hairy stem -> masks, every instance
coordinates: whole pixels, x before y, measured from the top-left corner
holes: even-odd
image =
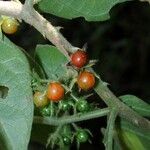
[[[102,99],[106,104],[112,108],[117,107],[119,113],[117,114],[121,117],[127,120],[133,124],[141,128],[145,129],[150,130],[150,121],[149,121],[141,116],[137,113],[131,109],[126,105],[120,101],[121,100],[117,98],[110,90],[104,82],[103,82],[100,78],[99,83],[95,89],[95,90],[97,93]]]
[[[142,2],[146,2],[150,3],[150,0],[139,0]]]
[[[104,143],[106,150],[112,150],[113,148],[113,142],[114,130],[115,122],[118,112],[117,108],[114,107],[111,111],[108,117],[108,121],[107,126],[105,133],[104,139]]]
[[[58,49],[59,50],[69,59],[70,59],[68,53],[68,52],[72,52],[76,50],[78,48],[73,47],[62,35],[56,27],[55,27],[42,16],[36,11],[33,9],[31,9],[31,7],[28,3],[24,5],[21,4],[21,3],[10,1],[0,1],[0,15],[6,15],[14,17],[20,19],[24,20],[27,23],[31,25],[38,30],[41,34],[55,45]]]
[[[109,113],[109,109],[108,108],[104,108],[104,109],[95,110],[95,111],[88,112],[85,114],[78,114],[70,116],[60,117],[61,118],[53,117],[41,117],[35,116],[34,119],[34,123],[45,124],[57,126],[63,124],[61,125],[75,122],[79,122],[80,121],[92,119],[100,117],[105,116]]]

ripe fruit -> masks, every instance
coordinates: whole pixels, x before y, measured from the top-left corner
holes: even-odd
[[[47,92],[47,96],[49,100],[56,102],[60,101],[64,96],[64,93],[65,91],[62,85],[58,82],[53,82],[49,84]]]
[[[18,29],[19,22],[14,18],[8,17],[6,17],[6,19],[5,17],[1,26],[2,29],[4,33],[9,34],[14,34]]]
[[[89,105],[87,101],[85,100],[79,100],[77,103],[76,107],[78,111],[83,112],[85,112],[89,110]]]
[[[47,105],[48,104],[48,100],[45,93],[39,92],[35,92],[33,99],[34,103],[36,106],[37,107],[43,107]]]
[[[88,61],[88,57],[86,51],[81,50],[77,50],[76,52],[71,55],[71,64],[78,68],[82,68],[87,62]]]
[[[84,143],[87,142],[88,138],[89,140],[89,136],[88,133],[84,130],[81,130],[77,131],[76,137],[78,142],[80,143]]]
[[[77,80],[77,83],[79,87],[80,88],[86,91],[87,90],[88,90],[94,87],[95,83],[95,75],[94,77],[93,73],[86,71],[84,71],[80,73]]]

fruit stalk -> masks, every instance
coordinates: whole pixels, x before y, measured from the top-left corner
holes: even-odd
[[[34,119],[34,123],[43,124],[58,126],[61,124],[63,125],[64,124],[72,123],[81,121],[86,120],[97,118],[104,116],[105,116],[110,112],[109,109],[110,108],[103,108],[105,109],[100,109],[89,112],[86,113],[81,115],[79,114],[68,116],[58,118],[56,117],[41,117],[35,116]]]

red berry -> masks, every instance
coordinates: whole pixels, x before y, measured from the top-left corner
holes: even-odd
[[[87,60],[88,62],[88,57],[86,51],[81,50],[77,50],[76,52],[71,55],[71,64],[78,68],[82,68],[85,64],[86,66]]]
[[[54,83],[50,83],[48,87],[47,94],[48,99],[51,101],[57,102],[61,100],[62,99],[63,99],[65,91],[62,85],[58,82],[52,82]]]
[[[93,73],[86,71],[84,71],[80,73],[77,80],[77,83],[79,87],[80,88],[86,91],[87,90],[88,90],[94,87],[95,83],[95,75],[94,77]]]

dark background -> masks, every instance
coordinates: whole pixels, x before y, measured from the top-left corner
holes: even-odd
[[[117,96],[128,94],[132,94],[137,96],[148,102],[150,98],[150,77],[148,60],[150,59],[150,7],[148,3],[141,2],[135,1],[130,1],[117,5],[111,9],[111,19],[107,21],[101,22],[86,22],[83,18],[79,18],[71,20],[68,20],[45,14],[43,14],[47,19],[51,21],[53,25],[58,26],[63,26],[62,33],[74,46],[82,47],[86,42],[88,46],[87,50],[91,59],[98,59],[99,61],[95,67],[96,72],[100,74],[103,80],[109,83],[112,90]],[[34,50],[37,44],[41,43],[43,44],[50,43],[46,40],[32,27],[24,23],[20,26],[20,31],[14,36],[9,36],[16,44],[22,47],[32,56],[34,55]],[[94,137],[92,140],[93,144],[85,144],[81,146],[81,149],[92,150],[92,149],[97,150],[101,147],[101,149],[104,149],[103,145],[100,142],[102,138],[100,131],[101,127],[105,126],[105,120],[101,119],[96,119],[86,122],[82,123],[81,126],[91,129],[93,133]],[[45,148],[38,146],[34,143],[35,148],[31,145],[30,149],[40,150]]]

